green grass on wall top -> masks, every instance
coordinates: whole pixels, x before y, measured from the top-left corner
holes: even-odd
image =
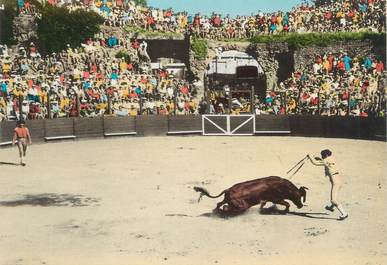
[[[288,43],[289,47],[294,48],[299,48],[314,45],[323,47],[339,41],[367,40],[370,40],[376,42],[385,43],[385,33],[375,33],[366,31],[368,32],[349,32],[327,33],[307,33],[303,34],[295,33],[287,33],[270,35],[266,35],[256,36],[250,39],[250,42],[255,43],[263,43],[284,42]]]

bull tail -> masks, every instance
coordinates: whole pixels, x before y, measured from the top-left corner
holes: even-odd
[[[301,196],[303,199],[303,203],[307,202],[306,201],[306,190],[308,190],[308,188],[303,186],[302,185],[299,189]]]
[[[198,201],[199,203],[201,199],[204,196],[206,196],[210,198],[217,198],[221,196],[226,192],[224,191],[219,194],[220,195],[214,196],[210,195],[208,191],[204,188],[200,187],[194,187],[194,189],[196,192],[200,192],[200,195]]]

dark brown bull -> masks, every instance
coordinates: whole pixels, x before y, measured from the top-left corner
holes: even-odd
[[[194,190],[201,193],[199,198],[199,202],[203,195],[213,198],[217,198],[225,194],[223,201],[219,202],[213,211],[218,214],[233,215],[242,213],[251,207],[260,203],[262,209],[268,201],[273,203],[286,206],[285,212],[289,212],[290,204],[284,200],[291,200],[298,208],[302,208],[306,198],[306,187],[302,187],[298,188],[288,180],[275,176],[268,177],[257,179],[236,184],[230,188],[225,190],[216,196],[211,196],[206,189],[199,187],[194,187]],[[300,201],[302,197],[303,202]]]

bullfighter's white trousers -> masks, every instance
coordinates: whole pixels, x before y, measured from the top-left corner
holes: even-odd
[[[330,197],[332,206],[334,206],[338,209],[342,216],[346,216],[347,214],[346,212],[338,200],[338,193],[341,188],[343,184],[343,180],[341,176],[339,174],[335,174],[332,176],[330,176],[331,188],[331,192]]]

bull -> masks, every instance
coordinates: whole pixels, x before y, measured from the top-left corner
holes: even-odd
[[[267,202],[271,202],[275,204],[286,206],[285,212],[289,212],[290,205],[286,200],[292,201],[299,209],[303,207],[306,200],[306,187],[297,188],[293,183],[286,179],[276,176],[271,176],[269,177],[261,178],[236,184],[220,193],[219,195],[215,196],[210,195],[208,191],[201,187],[194,187],[195,192],[200,192],[199,202],[203,195],[212,198],[217,198],[224,195],[224,199],[218,203],[216,207],[213,211],[215,214],[228,215],[236,215],[244,212],[251,207],[260,204],[261,210]]]

